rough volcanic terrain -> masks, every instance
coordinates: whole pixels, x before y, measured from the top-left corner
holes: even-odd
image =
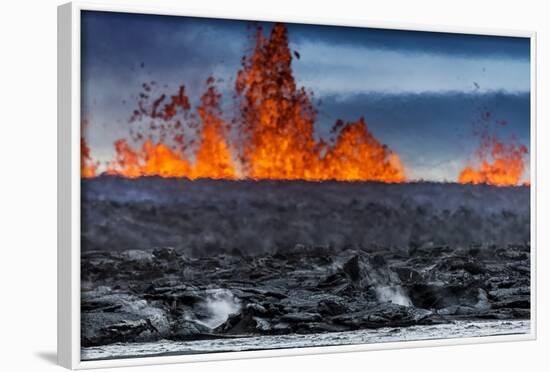
[[[126,179],[115,177],[99,177],[82,182],[82,271],[81,326],[83,347],[125,342],[153,342],[159,340],[190,340],[304,333],[320,333],[447,323],[455,320],[530,319],[530,215],[528,187],[502,187],[425,183],[403,184],[320,182],[178,180],[157,178]]]

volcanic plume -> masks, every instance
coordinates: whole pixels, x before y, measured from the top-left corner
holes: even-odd
[[[480,138],[480,143],[475,155],[477,162],[477,166],[469,165],[464,168],[459,175],[458,179],[458,183],[487,184],[498,186],[514,186],[522,184],[529,187],[529,181],[522,182],[522,178],[527,167],[525,157],[528,153],[528,148],[513,138],[509,142],[505,143],[498,138],[496,133],[495,126],[499,125],[506,126],[506,121],[490,122],[491,114],[487,112],[482,115],[483,124],[481,129],[477,133]]]
[[[373,136],[363,118],[353,122],[337,121],[331,131],[331,138],[318,140],[314,136],[317,112],[312,102],[312,93],[296,85],[292,67],[293,53],[289,50],[287,28],[281,24],[275,24],[267,38],[261,27],[257,28],[253,47],[249,55],[244,56],[235,84],[236,113],[224,114],[221,108],[221,95],[215,87],[215,81],[211,76],[206,83],[207,87],[197,108],[192,108],[184,86],[173,96],[161,95],[157,98],[152,97],[154,82],[145,84],[131,122],[150,121],[146,129],[131,129],[131,139],[120,139],[115,142],[115,156],[107,167],[107,173],[131,178],[145,176],[229,179],[327,180],[401,182],[406,180],[404,168],[398,155]],[[229,115],[233,120],[225,120]]]

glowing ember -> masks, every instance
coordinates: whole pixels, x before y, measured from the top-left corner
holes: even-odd
[[[246,173],[250,178],[322,180],[345,180],[349,181],[370,180],[389,182],[400,182],[405,180],[404,171],[398,156],[376,140],[368,130],[362,118],[358,122],[345,124],[339,120],[333,129],[333,133],[338,134],[333,147],[314,140],[314,126],[316,118],[316,112],[307,93],[304,88],[297,88],[292,72],[291,63],[292,58],[288,43],[287,30],[282,24],[276,24],[273,29],[269,39],[264,38],[260,28],[257,33],[255,49],[251,56],[243,60],[243,68],[239,71],[236,83],[236,89],[240,99],[241,109],[242,156]]]
[[[317,179],[319,174],[319,148],[314,139],[314,125],[316,113],[304,88],[297,89],[291,67],[292,58],[289,49],[286,28],[279,24],[274,26],[269,39],[264,38],[261,29],[257,30],[255,49],[252,54],[243,60],[243,66],[237,75],[236,88],[240,101],[241,117],[240,123],[242,138],[242,155],[245,171],[250,178],[289,179]]]
[[[339,180],[378,180],[388,182],[402,182],[406,180],[405,175],[404,168],[399,157],[396,153],[390,152],[387,147],[379,142],[368,130],[363,118],[362,117],[359,121],[340,126],[342,128],[334,146],[328,150],[323,162],[323,175],[328,175],[328,178]],[[342,122],[337,122],[336,127]]]
[[[107,172],[109,174],[133,178],[144,176],[179,177],[189,177],[191,166],[182,156],[163,143],[154,144],[149,140],[145,141],[140,152],[133,149],[124,139],[115,141],[116,159],[110,165]]]
[[[163,95],[149,103],[153,83],[145,85],[131,122],[150,120],[146,134],[132,130],[132,141],[143,144],[134,148],[124,138],[115,142],[116,158],[109,163],[107,173],[131,178],[145,176],[229,179],[272,179],[293,180],[297,179],[317,181],[327,180],[401,182],[406,180],[404,168],[398,155],[379,142],[369,131],[363,119],[348,124],[339,120],[333,127],[331,144],[314,138],[317,113],[311,102],[311,95],[303,87],[297,88],[292,69],[292,55],[288,45],[287,28],[281,24],[275,24],[269,37],[265,37],[261,28],[257,29],[255,43],[252,53],[244,58],[235,85],[239,116],[230,122],[225,122],[220,105],[221,95],[215,90],[213,77],[207,80],[207,89],[195,114],[183,87],[165,103],[167,95]],[[186,131],[194,130],[196,140],[187,141]],[[189,149],[195,150],[190,157]]]
[[[85,137],[81,137],[80,150],[81,148],[81,177],[86,178],[95,177],[97,172],[97,164],[93,162],[91,155],[90,150],[84,138]]]
[[[200,146],[197,152],[196,157],[195,166],[190,178],[201,178],[232,179],[236,178],[236,173],[234,164],[229,146],[226,140],[227,135],[226,130],[227,126],[225,122],[220,118],[222,113],[219,107],[219,103],[221,96],[212,85],[214,80],[211,77],[207,82],[209,86],[206,93],[201,97],[201,104],[198,109],[199,116],[202,123],[202,129],[200,139]]]
[[[464,168],[459,175],[458,182],[462,183],[483,184],[487,184],[499,186],[515,186],[521,184],[527,186],[531,185],[528,181],[521,182],[526,168],[525,157],[528,153],[527,147],[513,140],[508,143],[504,143],[498,140],[496,134],[490,134],[486,126],[481,133],[481,142],[476,154],[479,163],[477,167],[469,165]]]

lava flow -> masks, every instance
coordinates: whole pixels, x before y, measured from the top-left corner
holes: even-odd
[[[287,28],[281,24],[275,24],[268,38],[258,27],[252,52],[243,58],[235,83],[237,114],[233,120],[224,120],[220,103],[222,98],[215,88],[213,78],[208,79],[206,92],[196,110],[192,110],[183,85],[175,96],[162,95],[150,102],[152,87],[146,83],[133,118],[151,120],[145,131],[132,131],[132,140],[120,139],[115,142],[115,158],[107,165],[107,173],[131,178],[145,176],[227,179],[265,179],[321,181],[325,180],[400,182],[406,181],[404,168],[398,155],[374,137],[363,118],[349,123],[338,120],[331,130],[331,140],[317,140],[314,135],[317,112],[312,103],[312,94],[296,84],[292,69],[292,55],[288,45]]]
[[[459,175],[458,180],[459,183],[484,184],[499,186],[515,186],[519,185],[530,186],[530,182],[526,181],[522,182],[522,178],[527,167],[525,157],[528,153],[527,147],[512,140],[508,143],[504,143],[497,138],[496,134],[490,133],[487,125],[480,133],[481,140],[479,147],[476,152],[476,156],[478,163],[477,167],[469,165],[464,168]]]
[[[81,178],[88,178],[95,177],[97,172],[97,164],[93,162],[90,151],[90,149],[85,141],[84,137],[81,137],[80,147],[81,153]]]

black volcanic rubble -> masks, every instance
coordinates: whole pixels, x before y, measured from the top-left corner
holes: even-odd
[[[530,317],[530,248],[529,244],[448,246],[425,243],[411,244],[408,252],[372,247],[339,249],[298,244],[288,249],[248,257],[236,252],[196,258],[174,248],[158,248],[151,251],[139,250],[114,251],[86,250],[82,252],[82,347],[122,342],[143,342],[163,339],[185,340],[299,333],[314,333],[443,323],[461,319],[481,320],[490,319],[525,319]]]
[[[530,313],[530,192],[528,187],[501,187],[432,183],[385,184],[364,182],[238,181],[167,179],[152,177],[131,179],[103,176],[82,181],[81,235],[82,251],[81,331],[83,347],[121,342],[142,342],[160,340],[192,340],[267,335],[303,334],[444,323],[456,320],[529,319]]]

